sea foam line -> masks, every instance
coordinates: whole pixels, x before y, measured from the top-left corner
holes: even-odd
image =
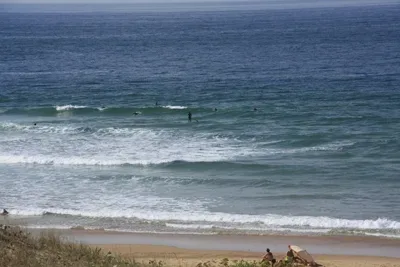
[[[63,165],[102,166],[110,166],[133,165],[144,166],[173,163],[173,161],[160,159],[161,160],[131,160],[105,159],[101,159],[82,157],[69,157],[69,158],[37,156],[10,155],[10,156],[0,155],[0,163],[13,164],[29,164],[52,165]]]
[[[400,230],[400,222],[384,218],[360,220],[355,220],[334,218],[323,216],[291,216],[271,214],[262,215],[230,214],[218,212],[193,212],[163,211],[133,210],[118,211],[105,209],[96,211],[80,211],[68,209],[45,209],[47,210],[33,209],[15,210],[9,209],[14,214],[24,216],[39,216],[48,213],[55,215],[65,215],[89,217],[100,218],[127,218],[150,221],[171,223],[176,226],[180,223],[189,224],[199,224],[203,225],[210,224],[235,226],[239,228],[250,224],[259,227],[278,227],[310,229],[351,229],[374,230]]]

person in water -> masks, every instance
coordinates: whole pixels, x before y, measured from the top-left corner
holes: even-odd
[[[2,210],[4,211],[0,214],[2,215],[5,216],[3,215],[7,215],[10,213],[5,209]]]
[[[264,262],[267,261],[265,262],[270,262],[273,267],[276,262],[276,260],[273,255],[269,248],[266,249],[266,254],[264,256],[262,261]]]
[[[188,121],[191,122],[192,120],[192,114],[189,110],[188,117]]]

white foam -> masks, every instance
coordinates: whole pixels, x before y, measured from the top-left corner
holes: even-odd
[[[260,157],[279,154],[308,153],[314,151],[335,151],[354,144],[348,141],[339,141],[312,147],[306,147],[295,149],[277,148],[271,147],[266,149],[265,145],[277,143],[273,140],[266,143],[258,143],[253,141],[239,140],[233,137],[223,136],[208,133],[193,133],[189,131],[159,130],[144,128],[117,128],[113,127],[101,128],[83,127],[79,124],[59,125],[47,125],[43,123],[34,124],[19,124],[11,122],[2,122],[0,126],[0,130],[9,131],[13,136],[15,142],[4,142],[0,144],[0,163],[13,163],[68,165],[141,165],[162,164],[176,161],[197,162],[213,162],[239,160],[251,156]],[[0,136],[0,141],[9,140],[7,135]],[[44,133],[44,135],[36,135],[33,141],[31,133]]]
[[[391,220],[384,218],[361,220],[355,220],[324,217],[302,216],[284,216],[273,214],[261,215],[231,214],[216,212],[201,211],[197,212],[191,212],[189,207],[179,211],[163,211],[162,209],[144,210],[123,210],[119,211],[103,209],[99,209],[95,211],[81,211],[65,209],[34,210],[11,210],[12,214],[28,216],[41,215],[45,212],[50,212],[56,214],[61,214],[90,217],[133,218],[150,221],[163,221],[168,223],[167,226],[193,229],[201,227],[207,228],[214,227],[223,227],[231,229],[279,229],[300,229],[304,230],[309,229],[318,229],[322,230],[331,229],[351,229],[374,230],[400,230],[400,222]],[[176,222],[182,222],[181,224]]]
[[[278,149],[274,148],[268,149],[265,150],[265,154],[273,154],[271,155],[278,154],[290,154],[303,153],[317,151],[336,151],[341,150],[345,147],[351,146],[355,144],[356,143],[352,142],[344,140],[345,141],[338,141],[311,147],[306,147],[290,149]]]
[[[376,233],[372,233],[364,232],[361,234],[364,234],[368,236],[382,237],[393,238],[399,238],[400,236],[400,235],[386,234]]]
[[[255,149],[244,142],[235,139],[223,138],[211,134],[184,132],[177,132],[173,130],[155,130],[144,128],[115,128],[111,127],[98,129],[92,128],[78,127],[73,125],[59,126],[50,126],[41,124],[33,125],[23,125],[11,123],[2,124],[6,130],[10,130],[12,135],[19,138],[19,142],[0,142],[0,163],[13,163],[68,165],[122,165],[126,164],[139,165],[162,164],[176,161],[199,162],[212,162],[225,161],[255,153]],[[40,135],[35,135],[33,140],[31,132],[36,133],[47,133]],[[5,135],[0,136],[0,141],[6,139]],[[14,134],[15,130],[20,132]]]
[[[35,124],[37,125],[29,124],[20,124],[8,122],[3,122],[5,123],[0,123],[0,129],[12,131],[30,132],[37,133],[43,133],[64,134],[72,134],[76,133],[85,132],[86,128],[82,127],[62,126],[53,126],[42,124]]]
[[[84,165],[105,166],[128,165],[138,165],[143,166],[165,164],[179,161],[192,162],[214,162],[231,161],[238,157],[243,157],[260,154],[269,152],[258,151],[252,148],[230,146],[219,148],[217,145],[213,146],[217,142],[198,142],[197,146],[189,146],[179,142],[167,144],[161,144],[162,147],[158,150],[151,149],[157,141],[149,142],[144,142],[140,144],[128,141],[124,144],[120,144],[106,143],[100,144],[100,139],[97,143],[97,147],[90,142],[86,143],[83,141],[77,142],[70,147],[65,147],[64,154],[62,150],[49,152],[52,143],[56,143],[49,140],[43,143],[49,144],[39,148],[40,143],[32,147],[27,146],[23,150],[24,141],[16,139],[21,144],[20,148],[15,146],[12,150],[5,149],[0,156],[0,163],[11,164],[33,164],[56,165]],[[71,130],[66,128],[63,133],[69,132]],[[49,132],[55,129],[48,129]],[[119,142],[123,143],[124,139]],[[108,143],[108,140],[103,141]]]
[[[30,225],[26,228],[33,229],[57,229],[64,230],[71,229],[71,226],[59,225]]]
[[[3,129],[7,130],[8,129],[14,129],[18,130],[26,128],[26,126],[10,122],[4,122],[0,124],[0,128]]]
[[[162,107],[165,107],[163,108],[172,109],[184,109],[188,108],[185,106],[180,106],[167,105]]]
[[[285,227],[289,226],[317,228],[339,228],[362,229],[400,229],[400,222],[389,220],[385,218],[380,218],[376,220],[356,220],[340,219],[325,217],[299,216],[283,216],[271,214],[267,215],[250,215],[232,214],[220,213],[198,214],[179,214],[179,216],[171,216],[171,214],[164,214],[160,213],[155,218],[152,214],[142,215],[137,215],[142,219],[153,220],[157,219],[168,220],[177,220],[189,222],[204,221],[211,222],[244,223],[260,223],[266,226],[276,226]]]
[[[291,232],[300,233],[328,233],[331,229],[319,229],[321,228],[313,229],[300,229],[284,227],[274,227],[263,225],[265,226],[243,225],[244,224],[238,225],[231,225],[231,226],[212,224],[186,224],[166,223],[166,226],[171,228],[178,229],[209,230],[213,230],[217,231],[224,230],[233,231],[237,230],[251,232],[282,232],[287,233]]]
[[[116,159],[94,158],[88,158],[76,156],[70,157],[39,156],[33,156],[14,155],[6,156],[0,155],[0,163],[13,164],[32,164],[55,165],[63,165],[104,166],[131,165],[135,165],[146,166],[151,165],[164,164],[174,162],[174,160],[162,159],[153,159],[155,160],[147,159],[142,160],[138,159],[137,160],[121,159]]]
[[[57,106],[55,107],[57,111],[65,111],[69,110],[78,109],[87,108],[87,106],[77,105],[65,105],[61,106]]]
[[[214,227],[213,225],[209,225],[193,224],[182,224],[166,223],[166,226],[169,227],[179,229],[213,229]]]

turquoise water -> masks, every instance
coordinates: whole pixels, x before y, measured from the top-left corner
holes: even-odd
[[[400,36],[400,5],[386,6],[244,11],[97,13],[1,13],[0,21],[0,205],[10,210],[11,216],[33,227],[49,227],[68,228],[78,226],[144,232],[237,233],[256,234],[280,233],[289,234],[335,234],[400,236],[399,182],[400,164]],[[187,120],[189,110],[193,115],[192,123]]]

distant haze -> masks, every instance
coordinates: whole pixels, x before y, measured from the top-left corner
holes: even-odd
[[[348,1],[340,0],[329,0],[325,1],[307,0],[266,0],[262,1],[240,0],[205,0],[201,1],[197,0],[119,0],[115,1],[109,0],[18,0],[0,0],[0,12],[125,12],[158,11],[212,11],[235,10],[247,10],[301,8],[345,7],[350,6],[380,5],[393,4],[400,4],[400,0],[352,0]]]
[[[321,1],[313,0],[266,0],[261,1],[243,0],[177,0],[118,0],[116,1],[110,0],[48,0],[0,0],[0,3],[16,4],[19,3],[43,3],[50,4],[63,3],[84,4],[88,3],[92,4],[103,3],[199,3],[222,2],[226,3],[229,2],[243,2],[258,3],[267,5],[270,4],[282,4],[305,5],[310,6],[314,5],[318,6],[329,5],[342,5],[344,6],[350,4],[369,4],[376,3],[374,4],[387,3],[400,3],[400,0],[389,0],[385,1],[377,0],[349,0],[351,1],[343,0],[325,0]]]

